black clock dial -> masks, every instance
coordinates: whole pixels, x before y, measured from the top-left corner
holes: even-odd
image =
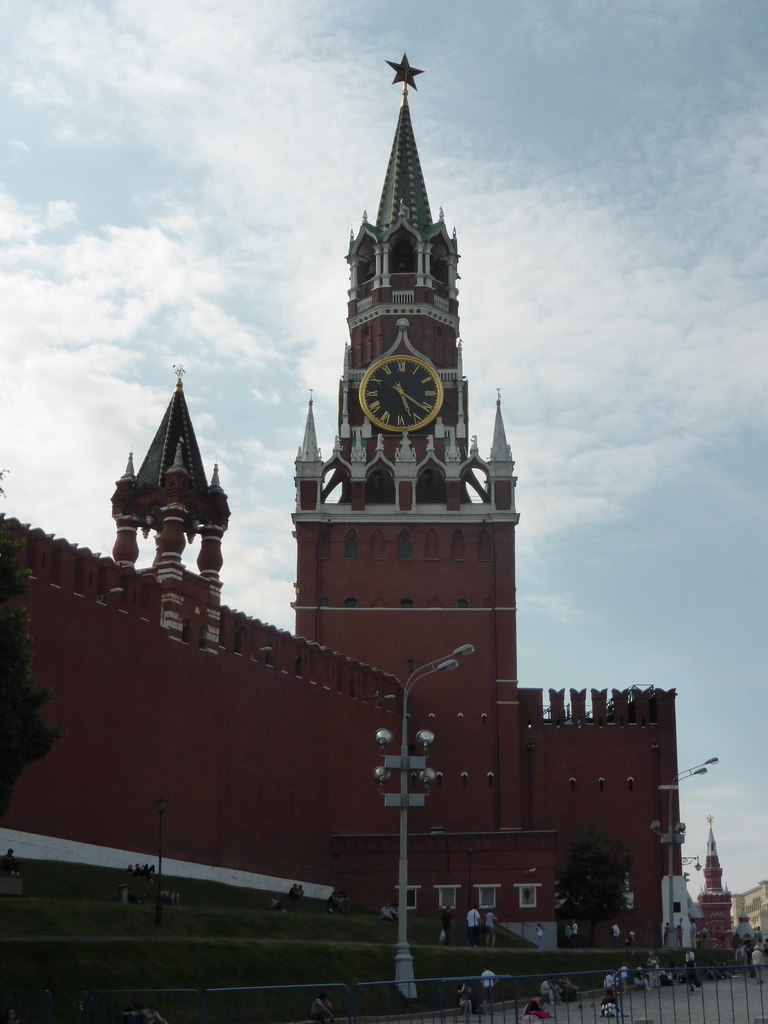
[[[424,426],[437,415],[443,401],[443,388],[439,377],[433,369],[424,361],[412,356],[390,356],[375,362],[365,373],[361,382],[359,393],[361,406],[370,420],[381,428],[393,431],[411,431]]]

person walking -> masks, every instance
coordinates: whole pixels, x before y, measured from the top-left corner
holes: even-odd
[[[453,916],[449,907],[445,906],[441,911],[440,917],[442,927],[441,936],[441,940],[444,945],[449,945],[452,931],[453,929]]]
[[[474,904],[467,914],[467,924],[469,943],[473,947],[479,946],[479,942],[481,919],[477,904]]]
[[[762,970],[764,963],[765,955],[760,945],[755,944],[751,957],[751,963],[754,970],[755,979],[757,984],[763,984],[762,974]]]
[[[485,941],[487,947],[494,947],[496,939],[495,924],[497,919],[492,909],[489,909],[485,915]]]

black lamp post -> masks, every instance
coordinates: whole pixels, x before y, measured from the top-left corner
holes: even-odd
[[[467,903],[468,911],[472,909],[473,904],[472,897],[472,864],[473,846],[470,839],[466,848],[468,868],[468,882]]]
[[[158,815],[159,828],[158,835],[158,863],[157,884],[155,914],[155,922],[156,926],[162,925],[162,902],[161,898],[162,882],[162,831],[163,815],[167,809],[168,801],[161,797],[156,799],[156,807]]]

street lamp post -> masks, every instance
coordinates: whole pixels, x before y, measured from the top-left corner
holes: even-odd
[[[466,846],[468,871],[467,902],[467,911],[469,912],[472,908],[472,857],[474,850],[471,839]]]
[[[408,999],[416,998],[412,958],[407,936],[408,890],[408,857],[407,850],[409,806],[424,806],[426,794],[408,793],[409,773],[416,771],[420,780],[427,787],[437,778],[435,772],[426,766],[426,754],[435,737],[430,730],[421,730],[416,738],[423,746],[424,754],[411,756],[408,747],[408,699],[413,686],[420,680],[437,672],[454,670],[459,666],[458,657],[474,653],[474,647],[469,643],[455,649],[450,655],[436,659],[417,668],[411,673],[402,689],[402,713],[400,755],[384,755],[384,763],[373,770],[374,780],[381,786],[390,780],[392,769],[400,772],[399,793],[385,793],[385,806],[399,808],[399,841],[398,892],[399,896],[398,931],[395,962],[395,978],[399,992]],[[379,729],[376,734],[376,741],[382,749],[393,741],[392,733],[386,729]]]
[[[678,939],[674,918],[674,845],[681,845],[685,840],[686,826],[681,821],[673,825],[673,793],[679,789],[679,781],[692,776],[708,774],[708,766],[719,763],[719,758],[713,757],[698,765],[677,774],[669,786],[662,786],[658,788],[669,790],[668,807],[667,832],[661,832],[661,822],[652,822],[652,827],[659,837],[662,844],[667,844],[667,867],[668,901],[667,914],[668,914],[666,943],[667,947],[676,948]]]
[[[156,799],[156,808],[158,815],[158,866],[156,895],[155,916],[155,925],[159,927],[162,923],[162,901],[161,897],[162,885],[162,832],[163,816],[167,808],[168,801],[161,797]]]

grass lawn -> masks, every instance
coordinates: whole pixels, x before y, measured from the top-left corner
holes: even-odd
[[[306,899],[295,905],[285,899],[286,913],[268,910],[271,893],[164,875],[164,886],[181,894],[180,906],[164,907],[162,926],[155,926],[154,889],[150,882],[131,879],[132,887],[145,892],[146,902],[138,905],[118,903],[118,886],[127,880],[125,872],[114,869],[40,861],[26,861],[23,869],[24,898],[0,898],[0,938],[2,958],[2,990],[47,989],[53,993],[56,1020],[71,1020],[83,990],[136,989],[141,991],[267,986],[324,985],[387,981],[393,977],[396,925],[381,920],[377,913],[352,906],[349,915],[327,915],[324,901]],[[441,947],[439,916],[408,921],[416,978],[477,976],[488,966],[498,974],[530,976],[595,971],[595,985],[599,985],[606,967],[615,966],[616,953],[581,950],[540,951],[500,928],[495,949],[471,949],[467,945],[459,913],[453,946]],[[638,952],[630,961],[644,964],[646,953]]]

